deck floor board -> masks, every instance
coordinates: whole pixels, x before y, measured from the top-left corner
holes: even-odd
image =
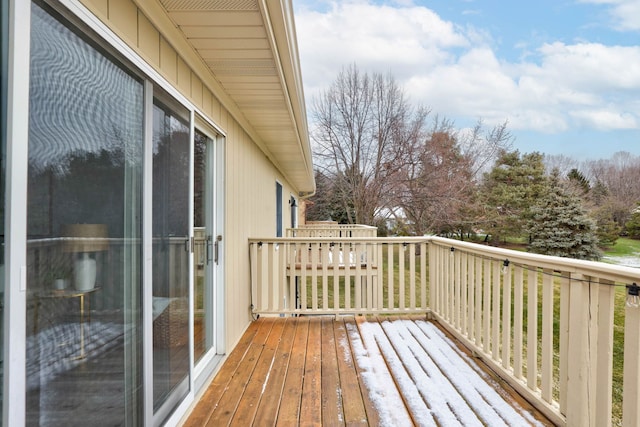
[[[303,317],[261,318],[250,326],[186,421],[185,426],[372,426],[387,425],[394,420],[404,420],[402,425],[436,425],[456,419],[464,425],[553,425],[511,390],[503,388],[498,381],[493,381],[487,368],[466,357],[462,348],[423,318],[357,317]],[[448,358],[463,360],[463,367],[448,364]],[[476,375],[480,378],[466,384],[460,382]],[[462,376],[454,370],[466,371],[468,363],[471,372]],[[384,407],[390,402],[396,402],[393,407]]]

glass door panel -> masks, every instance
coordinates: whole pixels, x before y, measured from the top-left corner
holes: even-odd
[[[189,222],[190,130],[187,111],[170,101],[169,96],[155,97],[153,111],[153,295],[153,384],[154,410],[158,411],[167,401],[169,409],[187,393],[190,368],[189,331],[189,255],[190,251]]]
[[[8,57],[8,1],[0,0],[0,169],[0,268],[0,384],[3,384],[4,368],[4,293],[4,281],[5,259],[4,255],[5,239],[5,232],[4,228],[6,207],[5,206],[5,191],[6,181],[5,177],[7,128],[6,126],[7,112],[7,79]],[[3,387],[0,387],[0,407],[2,407]]]
[[[213,347],[214,343],[213,330],[214,326],[213,269],[217,260],[219,243],[214,235],[214,199],[213,194],[214,182],[214,151],[213,140],[197,129],[195,133],[194,158],[194,258],[194,323],[193,327],[194,337],[194,359],[196,364],[203,355]]]
[[[46,8],[34,3],[32,7],[28,185],[27,252],[26,420],[28,425],[64,426],[93,419],[104,425],[142,425],[142,404],[141,243],[142,160],[143,134],[143,83],[87,42]]]

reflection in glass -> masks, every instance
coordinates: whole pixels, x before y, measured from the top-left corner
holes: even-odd
[[[141,83],[39,6],[32,4],[28,191],[28,271],[26,362],[26,417],[28,425],[86,425],[87,419],[99,420],[102,425],[140,425],[142,420],[141,317],[141,214],[143,123],[143,87]]]
[[[213,285],[212,268],[215,261],[215,245],[213,233],[213,163],[213,141],[202,133],[196,130],[194,141],[194,288],[194,359],[196,363],[207,351],[213,347]]]
[[[186,111],[176,105],[170,106],[156,98],[154,102],[153,115],[153,312],[153,380],[154,410],[158,410],[169,397],[181,398],[188,390],[186,384],[189,372],[189,249],[189,171],[190,153],[189,128]]]

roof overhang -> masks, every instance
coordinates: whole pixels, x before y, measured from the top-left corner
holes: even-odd
[[[136,2],[154,23],[164,20],[163,31],[169,27],[165,24],[168,18],[183,40],[200,62],[199,66],[213,77],[216,87],[213,91],[224,106],[241,124],[286,178],[301,194],[315,191],[315,186],[296,36],[291,0],[137,0]],[[170,44],[177,41],[169,39]]]

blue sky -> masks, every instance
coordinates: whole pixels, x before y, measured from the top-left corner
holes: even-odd
[[[539,151],[548,154],[561,154],[581,160],[607,158],[619,150],[640,156],[640,0],[539,0],[535,2],[484,0],[385,1],[363,0],[334,1],[316,0],[293,0],[301,64],[307,104],[329,87],[342,67],[356,64],[361,71],[391,73],[402,86],[413,104],[427,106],[435,113],[453,120],[459,128],[471,126],[480,118],[488,127],[508,120],[515,147],[522,152]]]

